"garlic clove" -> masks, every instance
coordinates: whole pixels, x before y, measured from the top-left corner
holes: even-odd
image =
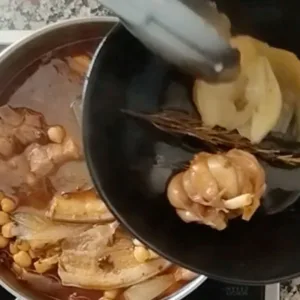
[[[170,182],[167,189],[167,197],[172,205],[173,206],[178,209],[185,209],[192,204],[185,191],[183,188],[183,183],[182,185],[183,179],[183,172],[181,172],[173,177]]]
[[[184,172],[182,183],[183,181],[183,187],[190,199],[195,202],[205,205],[207,205],[212,201],[218,197],[219,191],[218,185],[215,179],[210,172],[207,164],[206,160],[202,159],[196,159],[198,160],[191,164],[190,168]]]
[[[243,208],[243,207],[251,205],[253,200],[253,195],[251,194],[245,194],[238,196],[228,200],[223,200],[225,208],[232,210]]]
[[[231,161],[223,155],[214,155],[207,159],[208,166],[211,173],[217,181],[220,190],[224,190],[223,196],[227,198],[232,198],[239,194],[239,188],[237,174],[234,167],[231,163]]]

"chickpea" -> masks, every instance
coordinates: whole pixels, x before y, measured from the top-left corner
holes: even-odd
[[[29,241],[30,247],[31,248],[34,250],[42,249],[42,248],[46,246],[46,243],[44,243],[39,240],[31,240]]]
[[[153,259],[159,258],[159,255],[155,252],[154,251],[149,249],[148,252],[149,250],[150,258]]]
[[[46,263],[47,262],[40,261],[36,261],[34,264],[34,265],[36,272],[42,274],[50,270],[54,267],[54,265]]]
[[[31,258],[34,259],[38,257],[37,253],[35,253],[31,248],[28,252]]]
[[[119,290],[108,290],[110,291],[105,291],[103,297],[105,298],[103,299],[112,300],[116,299],[119,293]]]
[[[21,251],[19,252],[13,256],[14,262],[18,265],[23,268],[27,268],[31,266],[32,262],[32,260],[28,253],[24,251]]]
[[[14,255],[18,253],[19,251],[19,249],[16,242],[11,242],[9,246],[9,250],[12,255]]]
[[[149,258],[150,260],[150,254],[148,250],[144,247],[138,246],[139,247],[135,247],[134,252],[134,256],[137,261],[141,263],[143,263],[147,261]]]
[[[10,238],[14,237],[13,229],[14,225],[14,223],[13,222],[10,222],[2,226],[2,235],[6,238]]]
[[[1,200],[1,207],[3,211],[4,212],[9,213],[15,210],[16,206],[16,204],[12,199],[5,197]]]
[[[64,129],[60,126],[53,126],[49,128],[47,133],[50,140],[51,141],[58,144],[62,143],[65,137],[65,133]]]
[[[6,247],[8,245],[9,241],[8,239],[2,236],[0,236],[0,249],[2,249]]]
[[[14,262],[12,264],[12,270],[18,275],[22,274],[23,270],[22,269],[19,265]]]
[[[139,246],[144,247],[144,245],[137,239],[133,239],[133,243],[135,246]]]
[[[24,251],[28,251],[30,250],[30,246],[28,242],[24,240],[19,240],[17,243],[17,245],[18,249]]]
[[[0,211],[0,225],[4,225],[10,222],[10,218],[8,214],[6,212]]]

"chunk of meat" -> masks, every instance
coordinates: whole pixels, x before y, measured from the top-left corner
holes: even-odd
[[[162,272],[171,265],[170,263],[161,258],[151,260],[144,263],[138,263],[133,254],[132,238],[120,232],[116,233],[113,240],[111,239],[112,235],[107,234],[107,225],[94,227],[77,237],[69,238],[63,244],[63,251],[59,263],[58,273],[62,281],[62,285],[79,287],[87,289],[98,289],[105,290],[116,289],[133,285],[146,280]]]
[[[53,199],[50,207],[47,212],[47,216],[54,220],[70,222],[97,223],[113,221],[115,219],[103,202],[97,195],[93,188],[89,190],[67,193],[60,195],[56,195]]]
[[[41,114],[35,112],[25,108],[12,109],[8,105],[0,107],[0,155],[4,158],[8,159],[14,155],[19,154],[23,151],[25,147],[32,143],[39,142],[37,143],[45,144],[48,140],[45,120]]]
[[[14,153],[16,145],[14,140],[13,137],[0,137],[0,155],[1,155],[6,158],[7,158],[11,157]]]
[[[65,140],[63,144],[57,144],[51,143],[46,145],[34,144],[31,145],[24,151],[30,166],[30,171],[38,176],[45,176],[51,174],[55,170],[57,165],[61,165],[69,161],[77,160],[81,157],[81,153],[78,147],[72,139],[68,137]]]
[[[66,138],[64,144],[52,144],[42,145],[35,143],[28,146],[22,154],[14,156],[7,160],[0,160],[0,189],[9,189],[9,187],[13,188],[17,188],[24,184],[31,186],[33,186],[39,182],[43,177],[48,176],[53,173],[63,164],[69,161],[77,160],[82,157],[80,150],[71,138]]]
[[[15,129],[14,134],[17,139],[25,146],[35,142],[44,143],[48,140],[45,122],[42,115],[34,112],[30,112],[29,110],[24,109],[24,121],[19,127]]]
[[[18,113],[8,105],[5,105],[0,107],[0,118],[6,123],[15,127],[19,126],[23,122],[24,118],[25,117]]]
[[[51,173],[54,169],[55,166],[51,159],[49,159],[47,151],[47,147],[48,145],[43,147],[38,144],[32,144],[26,149],[25,154],[29,163],[30,169],[30,171],[40,177],[44,176]]]
[[[30,171],[28,163],[26,159],[23,155],[19,155],[14,157],[7,161],[3,160],[0,160],[0,170],[1,186],[8,187],[18,187],[23,183],[26,181],[26,176]]]
[[[47,145],[48,146],[44,146],[47,152],[49,159],[51,159],[54,164],[62,164],[68,161],[76,160],[80,159],[82,155],[79,148],[74,141],[70,137],[66,137],[63,143],[61,144],[52,143]]]

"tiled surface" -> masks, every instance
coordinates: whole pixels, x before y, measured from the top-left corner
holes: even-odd
[[[97,0],[0,0],[0,29],[23,30],[27,30],[36,29],[59,20],[67,19],[77,17],[81,17],[105,15],[110,13],[102,7]]]

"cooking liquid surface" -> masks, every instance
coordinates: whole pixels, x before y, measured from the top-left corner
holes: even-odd
[[[9,99],[8,104],[14,108],[21,107],[25,107],[40,113],[44,116],[46,123],[50,125],[62,125],[65,129],[68,135],[82,148],[80,135],[81,131],[72,108],[72,103],[81,99],[83,78],[69,67],[68,62],[73,56],[82,54],[89,55],[94,52],[97,45],[97,41],[86,42],[75,44],[69,46],[47,54],[24,70],[17,76],[4,93],[1,98],[1,102],[8,102],[4,99]],[[72,162],[68,162],[60,167],[56,172],[49,177],[49,184],[58,192],[64,192],[73,191],[79,188],[85,188],[91,186],[87,169],[84,161],[76,161]],[[6,195],[15,196],[20,200],[20,205],[24,205],[28,200],[24,195],[24,191],[20,190],[18,179],[13,177],[6,180],[7,174],[0,171],[0,188]],[[46,206],[52,195],[44,186],[39,191],[34,191],[38,196],[35,203],[31,199],[30,204],[39,208]]]
[[[82,150],[81,139],[81,130],[72,107],[73,101],[80,101],[82,96],[82,88],[84,77],[80,74],[82,70],[73,64],[72,57],[79,55],[92,55],[99,41],[92,40],[70,45],[58,50],[46,54],[40,59],[30,65],[19,73],[0,97],[1,103],[7,103],[13,108],[25,108],[41,114],[47,126],[59,125],[63,126],[66,132]],[[19,174],[8,174],[0,171],[0,190],[18,202],[18,207],[30,207],[45,213],[54,194],[65,192],[70,192],[82,189],[89,189],[92,185],[84,159],[65,163],[53,172],[33,188],[21,183]],[[57,281],[53,280],[37,281],[33,280],[27,284],[50,299],[71,300],[99,300],[103,295],[103,291],[93,291],[70,287],[57,288]],[[186,282],[178,282],[166,291],[162,297],[171,294],[183,286]],[[57,277],[56,270],[46,273]],[[123,299],[122,293],[118,299]]]
[[[44,116],[46,123],[50,125],[62,125],[66,131],[75,141],[81,148],[81,131],[78,123],[75,117],[72,107],[73,102],[81,99],[83,78],[69,67],[68,60],[77,55],[91,55],[99,42],[94,40],[71,45],[48,54],[43,57],[25,69],[17,76],[4,93],[1,98],[1,102],[5,103],[9,99],[8,104],[14,108],[21,107],[25,107],[40,113]],[[65,163],[41,185],[33,190],[26,188],[20,188],[18,177],[10,177],[9,180],[5,180],[9,174],[0,172],[0,188],[6,195],[10,196],[18,201],[18,206],[26,206],[36,208],[42,211],[46,208],[54,193],[59,192],[66,192],[78,189],[90,187],[91,183],[85,163],[82,159],[81,161],[74,161]],[[66,288],[58,290],[54,285],[51,289],[51,285],[45,288],[44,283],[40,284],[32,284],[34,289],[39,290],[43,293],[47,290],[50,296],[63,300],[89,299],[94,300],[98,299],[104,294],[100,291],[83,291],[82,289]]]

